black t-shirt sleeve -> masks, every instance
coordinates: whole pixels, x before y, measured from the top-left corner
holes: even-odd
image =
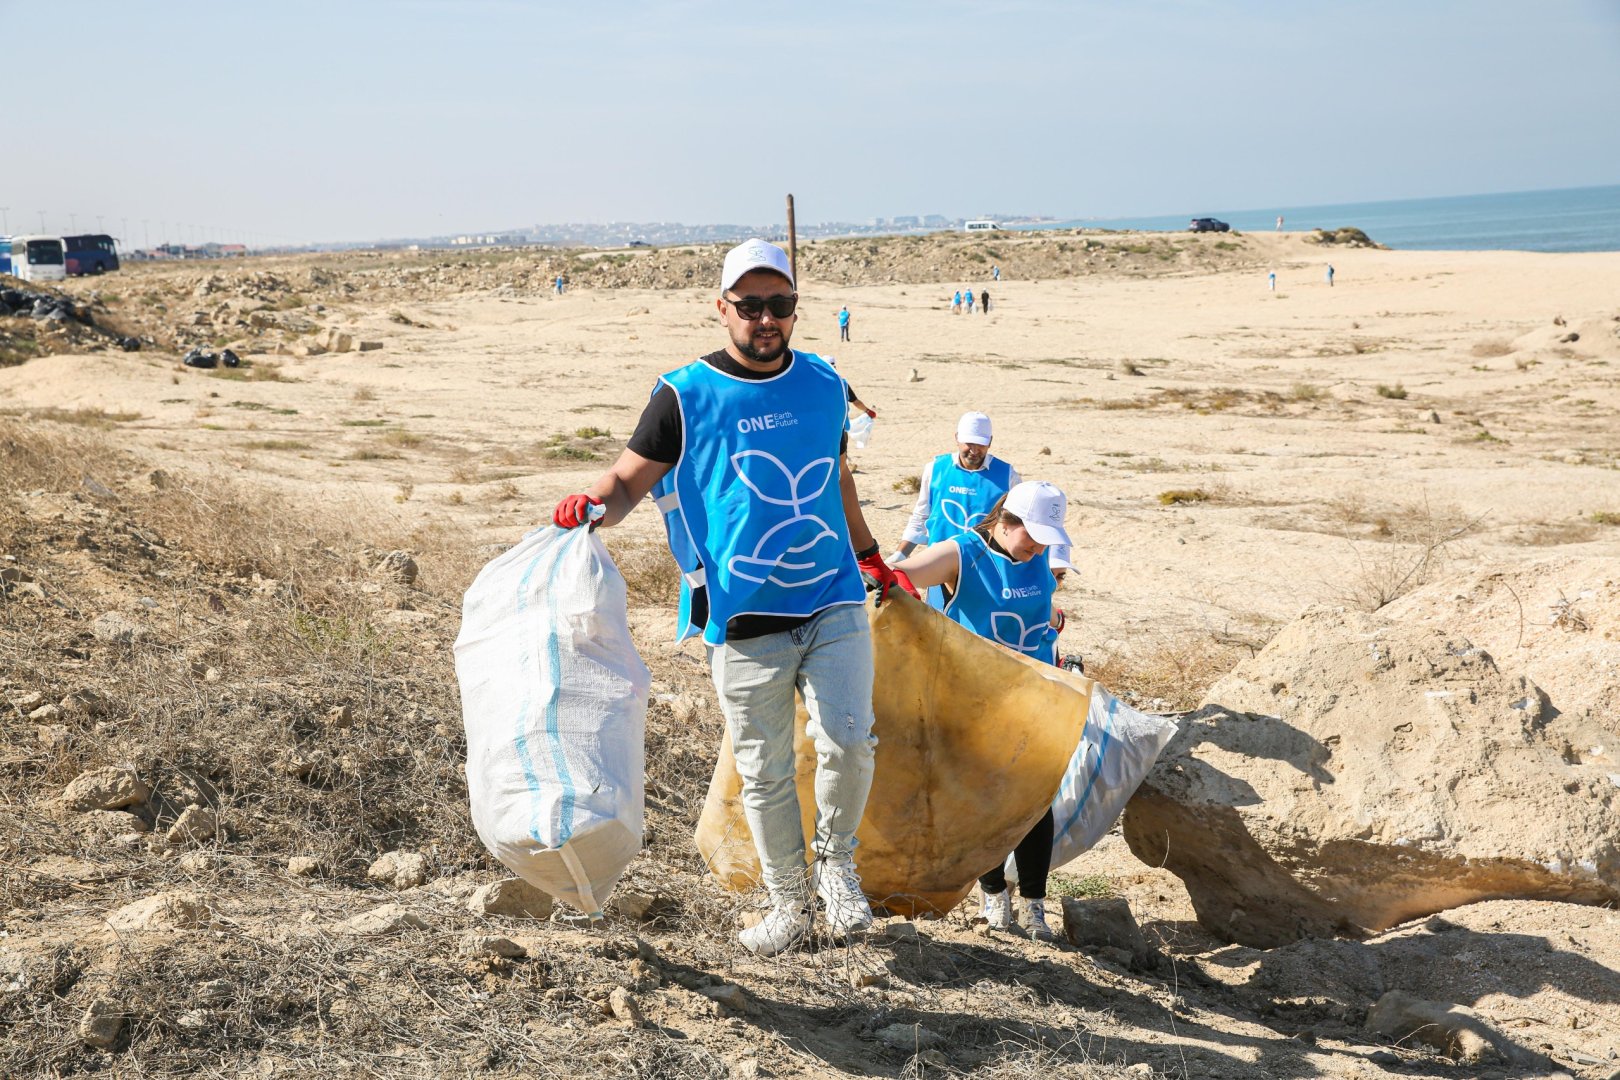
[[[852,386],[845,381],[846,397],[847,402],[853,402],[857,400],[857,396],[853,390]]]
[[[682,420],[678,395],[667,383],[660,383],[644,410],[627,444],[628,449],[649,460],[672,465],[679,460],[682,444]]]

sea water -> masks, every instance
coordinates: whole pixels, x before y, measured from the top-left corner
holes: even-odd
[[[1297,207],[1280,207],[1230,211],[1217,207],[1198,207],[1188,214],[1116,219],[1086,219],[1043,225],[1036,228],[1092,228],[1156,231],[1186,231],[1191,217],[1212,216],[1229,223],[1233,229],[1246,232],[1272,232],[1278,214],[1284,216],[1286,232],[1357,226],[1375,241],[1390,248],[1428,250],[1512,250],[1554,252],[1620,251],[1620,185],[1599,187]]]

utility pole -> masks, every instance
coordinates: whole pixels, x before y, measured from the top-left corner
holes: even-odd
[[[45,233],[45,211],[39,209],[38,213],[40,220],[40,232]]]
[[[69,213],[70,221],[70,232],[76,232],[76,214],[72,212]]]
[[[796,225],[795,218],[794,197],[790,192],[786,197],[787,226],[789,246],[790,268],[797,289]]]
[[[144,246],[149,250],[150,248],[149,219],[142,219],[143,229]]]

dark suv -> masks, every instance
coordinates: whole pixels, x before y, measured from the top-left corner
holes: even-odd
[[[1227,223],[1211,217],[1200,217],[1191,219],[1190,230],[1194,232],[1227,232],[1231,229]]]

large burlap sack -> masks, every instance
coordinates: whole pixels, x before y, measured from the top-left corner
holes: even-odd
[[[946,913],[969,893],[977,877],[1001,860],[1050,806],[1085,725],[1092,680],[1035,661],[983,639],[938,612],[896,591],[881,607],[870,611],[876,672],[874,707],[878,740],[872,791],[858,833],[857,863],[868,898],[897,914]],[[757,886],[761,869],[741,807],[740,782],[726,737],[694,838],[713,875],[725,886],[741,891]],[[801,706],[797,737],[798,792],[808,849],[813,848],[815,751],[804,732],[805,717]]]
[[[1061,867],[1091,848],[1108,833],[1159,755],[1178,729],[1171,718],[1141,712],[1123,703],[1100,685],[1093,685],[1085,727],[1053,801],[1054,835],[1051,868]],[[1009,855],[1004,868],[1010,880],[1018,880],[1015,857]]]
[[[591,530],[547,528],[536,531],[484,567],[466,595],[455,655],[468,748],[467,777],[473,822],[481,839],[500,862],[529,883],[594,916],[641,846],[644,809],[644,720],[651,675],[635,650],[628,631],[625,584],[600,539]]]

